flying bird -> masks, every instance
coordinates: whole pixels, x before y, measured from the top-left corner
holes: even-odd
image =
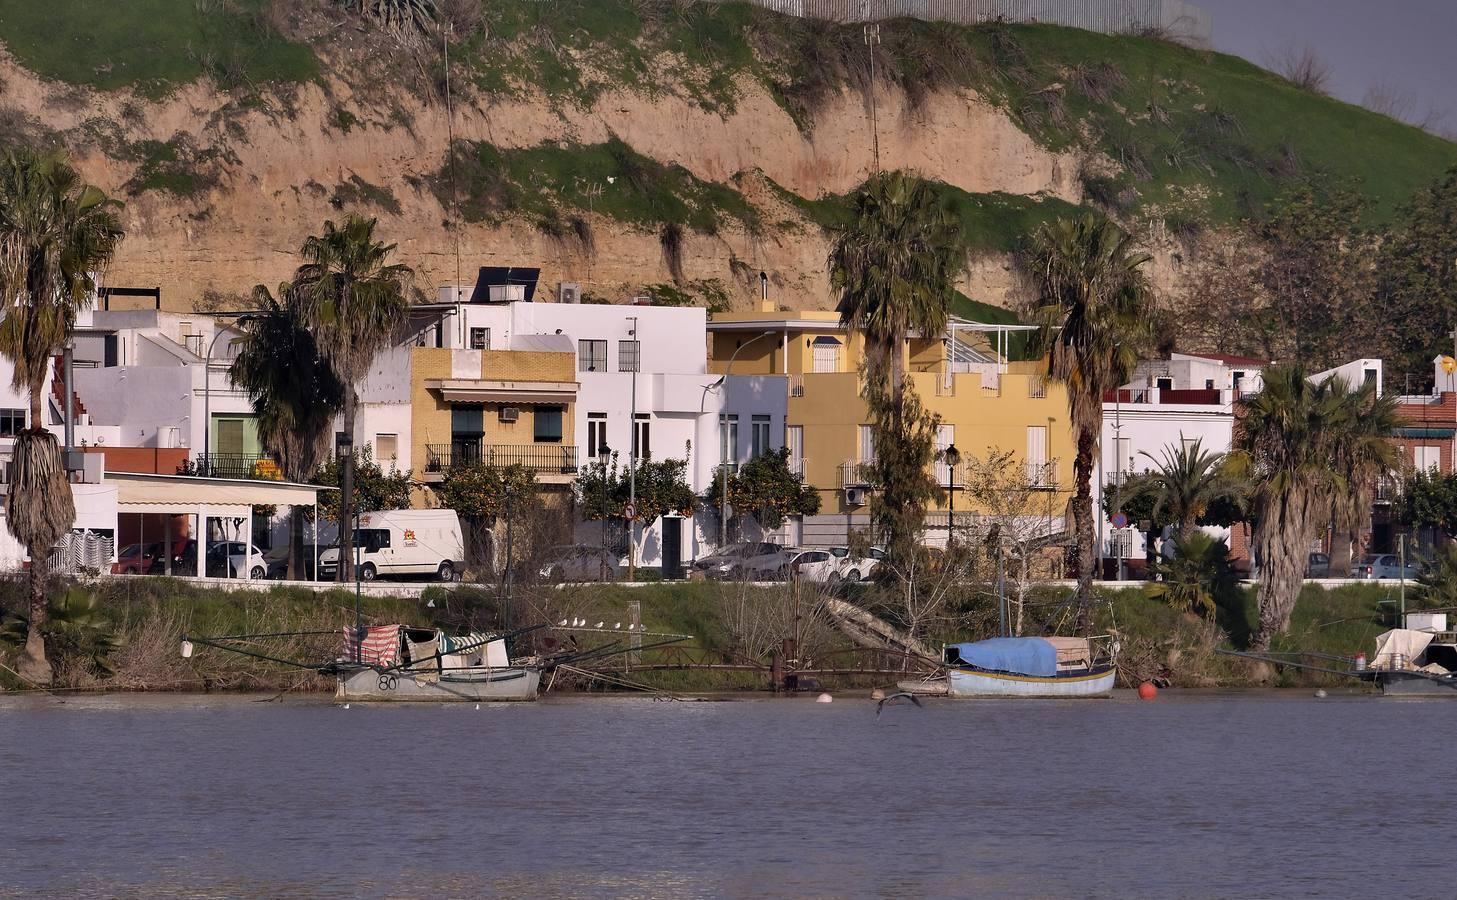
[[[920,699],[914,694],[905,692],[900,692],[891,694],[878,701],[876,717],[878,721],[887,703],[892,704],[902,700],[908,700],[920,709],[922,706]]]

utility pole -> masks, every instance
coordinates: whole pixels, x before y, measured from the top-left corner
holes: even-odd
[[[633,323],[629,335],[633,342],[634,354],[631,377],[630,424],[631,428],[629,454],[629,507],[632,513],[628,523],[629,535],[629,581],[635,581],[635,554],[638,535],[637,525],[635,479],[639,450],[639,434],[636,417],[636,376],[640,367],[641,345],[638,335],[638,316],[627,317]]]

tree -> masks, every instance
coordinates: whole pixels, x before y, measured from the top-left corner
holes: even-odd
[[[1153,564],[1153,573],[1156,578],[1145,585],[1145,595],[1152,599],[1163,600],[1179,611],[1213,617],[1217,610],[1219,598],[1227,595],[1236,585],[1238,578],[1228,559],[1228,547],[1221,541],[1203,532],[1192,531],[1175,539],[1172,554],[1165,554]]]
[[[965,492],[977,511],[981,534],[977,535],[994,559],[1000,557],[1003,577],[1011,577],[1014,590],[1011,630],[1015,636],[1022,633],[1026,601],[1034,581],[1033,554],[1037,541],[1046,536],[1045,517],[1038,514],[1037,506],[1045,492],[1040,480],[1031,477],[1025,466],[1019,464],[1013,451],[1002,450],[989,446],[983,458],[971,457],[966,460]]]
[[[467,565],[494,567],[484,535],[496,520],[509,513],[513,518],[530,512],[539,504],[535,472],[519,463],[499,468],[481,461],[461,466],[453,466],[446,472],[445,479],[436,492],[442,506],[454,510],[462,519],[468,533]]]
[[[1153,335],[1151,291],[1142,269],[1151,257],[1133,250],[1131,238],[1113,223],[1089,213],[1075,219],[1063,219],[1043,225],[1035,235],[1031,257],[1037,284],[1035,348],[1046,355],[1048,375],[1066,385],[1071,423],[1075,439],[1073,516],[1078,552],[1078,629],[1085,634],[1092,627],[1092,583],[1096,558],[1090,484],[1102,423],[1102,398],[1128,380]]]
[[[697,499],[686,480],[687,461],[674,459],[653,460],[645,457],[637,459],[636,488],[637,519],[648,527],[663,515],[670,513],[691,517]],[[588,520],[623,519],[626,506],[631,498],[628,466],[618,464],[618,456],[614,453],[610,465],[590,464],[582,467],[576,483],[577,498],[584,518]],[[602,505],[604,478],[606,482],[606,506]]]
[[[1418,192],[1407,205],[1381,248],[1379,306],[1383,318],[1389,318],[1396,331],[1394,361],[1398,371],[1422,374],[1424,380],[1431,375],[1431,360],[1439,353],[1451,353],[1450,329],[1457,324],[1457,167],[1451,168],[1434,184]]]
[[[745,464],[728,480],[728,501],[734,510],[752,515],[765,530],[777,529],[788,515],[813,515],[819,512],[821,502],[818,490],[805,484],[801,476],[791,471],[788,462],[788,448],[761,454]],[[715,479],[704,497],[705,503],[714,509],[721,508],[722,479]]]
[[[346,459],[345,464],[352,466],[356,499],[352,510],[347,515],[354,516],[354,511],[363,512],[406,509],[410,506],[411,487],[408,471],[387,472],[374,460],[372,449],[368,444],[352,452],[352,459]],[[343,468],[337,455],[330,455],[315,475],[313,483],[320,486],[337,487],[340,482]],[[346,531],[341,518],[341,497],[339,491],[324,491],[319,494],[319,507],[327,519],[341,524],[341,538]]]
[[[1246,456],[1250,474],[1252,509],[1256,522],[1254,551],[1259,571],[1259,625],[1250,645],[1256,650],[1267,650],[1274,636],[1286,630],[1304,577],[1308,550],[1325,524],[1335,494],[1351,489],[1356,474],[1377,467],[1392,468],[1397,454],[1389,439],[1397,424],[1394,399],[1375,396],[1374,384],[1352,388],[1345,379],[1334,376],[1312,384],[1299,366],[1290,365],[1267,368],[1262,392],[1239,400],[1237,449]]]
[[[1436,549],[1432,559],[1423,566],[1419,579],[1421,586],[1421,601],[1430,608],[1457,608],[1457,543],[1450,541],[1443,541]]]
[[[48,684],[53,676],[44,651],[47,604],[45,592],[49,553],[61,536],[68,532],[75,518],[74,503],[55,437],[44,428],[42,414],[46,379],[54,357],[71,333],[78,310],[88,304],[95,287],[92,275],[107,266],[124,236],[117,212],[121,205],[84,181],[62,156],[19,150],[0,154],[0,311],[0,352],[14,363],[14,386],[29,393],[30,426],[15,437],[8,495],[7,526],[30,556],[28,634],[19,673],[30,682]]]
[[[1416,470],[1403,479],[1398,514],[1400,521],[1410,528],[1437,528],[1449,539],[1457,535],[1457,474],[1420,470]]]
[[[306,237],[300,252],[305,261],[296,271],[294,286],[319,351],[343,386],[343,433],[352,440],[355,430],[358,390],[377,354],[388,345],[407,313],[409,284],[412,274],[408,267],[386,262],[396,247],[375,241],[376,220],[350,214],[339,227],[327,220],[322,234]],[[352,578],[351,530],[341,527],[339,579],[346,582]],[[347,470],[354,456],[347,457],[343,481],[343,523],[351,520],[353,507],[349,489],[353,473]]]
[[[1147,475],[1140,489],[1150,491],[1153,502],[1151,518],[1176,524],[1179,542],[1188,542],[1199,524],[1208,524],[1205,517],[1223,501],[1230,501],[1236,508],[1242,503],[1245,485],[1225,455],[1204,450],[1200,438],[1191,444],[1170,445],[1164,449],[1159,460],[1145,451],[1144,455],[1157,465]]]
[[[957,217],[931,184],[903,171],[875,174],[856,196],[850,223],[839,231],[828,260],[832,288],[838,295],[842,325],[864,337],[867,353],[862,370],[876,452],[877,495],[872,499],[872,517],[885,542],[888,554],[903,564],[886,568],[895,572],[911,562],[924,521],[925,508],[937,489],[929,468],[933,456],[936,420],[924,412],[905,376],[905,342],[910,332],[939,337],[944,332],[956,276],[964,264]]]
[[[252,295],[261,312],[243,323],[244,336],[229,372],[230,380],[248,393],[255,412],[260,442],[279,464],[286,479],[303,484],[312,479],[328,449],[334,416],[343,403],[343,388],[335,374],[321,356],[292,286],[284,283],[275,298],[260,284]],[[295,505],[290,512],[288,578],[293,581],[303,574],[305,508]]]

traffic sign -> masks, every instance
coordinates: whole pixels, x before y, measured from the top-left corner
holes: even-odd
[[[1117,512],[1112,515],[1111,522],[1113,527],[1120,529],[1124,528],[1128,526],[1128,518],[1126,514],[1122,512]]]
[[[629,520],[635,520],[637,516],[637,510],[635,506],[631,501],[624,506],[624,517]]]

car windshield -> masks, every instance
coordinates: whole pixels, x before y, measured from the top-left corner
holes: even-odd
[[[829,553],[836,558],[844,558],[849,555],[849,547],[834,547],[829,550]]]

